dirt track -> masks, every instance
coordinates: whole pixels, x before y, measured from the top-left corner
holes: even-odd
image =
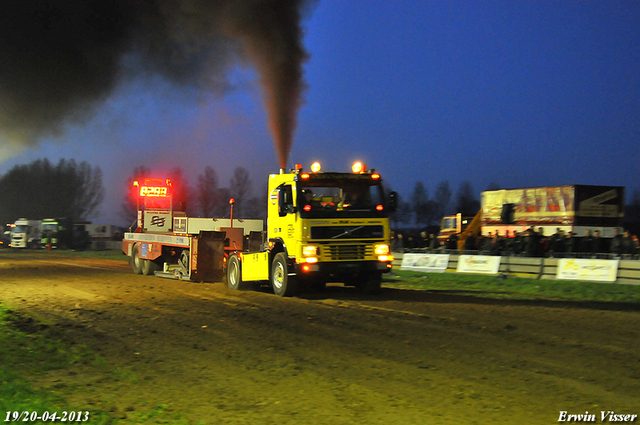
[[[109,410],[114,417],[132,420],[155,409],[159,414],[156,419],[170,424],[176,418],[195,424],[445,424],[498,423],[543,424],[557,423],[561,410],[574,414],[594,413],[600,423],[600,411],[640,414],[640,310],[616,310],[614,306],[550,302],[512,302],[452,294],[383,288],[381,295],[361,297],[351,288],[329,285],[326,292],[284,299],[264,291],[230,292],[223,283],[205,284],[134,275],[125,264],[115,261],[73,261],[48,253],[0,251],[0,300],[45,320],[53,334],[88,347],[104,356],[110,367],[76,366],[73,371],[54,372],[36,382],[47,388],[75,387],[73,404]]]

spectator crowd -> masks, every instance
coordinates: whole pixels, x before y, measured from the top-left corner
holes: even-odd
[[[581,236],[558,229],[552,236],[544,236],[542,227],[537,229],[531,228],[521,232],[516,231],[512,232],[507,231],[503,234],[489,232],[478,237],[470,236],[464,242],[463,250],[475,252],[486,255],[503,255],[537,257],[556,257],[623,258],[636,259],[640,257],[640,247],[637,236],[631,234],[627,231],[622,231],[615,229],[613,238],[602,238],[598,230],[592,232],[588,230]],[[417,234],[398,232],[392,232],[391,249],[395,252],[403,252],[417,250],[434,252],[458,250],[459,234],[453,234],[446,238],[424,232]]]

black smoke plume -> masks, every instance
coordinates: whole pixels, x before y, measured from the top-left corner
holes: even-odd
[[[225,73],[239,60],[249,59],[259,72],[263,96],[281,168],[285,167],[296,126],[296,115],[301,104],[304,87],[302,66],[307,56],[302,44],[301,19],[314,1],[294,0],[31,0],[5,2],[0,9],[0,133],[4,145],[18,149],[35,145],[43,138],[61,136],[67,123],[80,124],[91,118],[97,106],[123,81],[143,75],[159,75],[177,85],[223,93],[229,88]]]

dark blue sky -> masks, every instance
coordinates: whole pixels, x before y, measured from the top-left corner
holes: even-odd
[[[493,181],[504,188],[567,184],[626,185],[628,200],[640,186],[640,1],[369,1],[321,0],[305,20],[304,44],[311,56],[305,66],[306,91],[289,163],[309,164],[318,159],[326,170],[346,171],[357,158],[379,171],[392,188],[408,197],[416,181],[422,181],[432,196],[438,183],[448,179],[454,192],[463,180],[469,180],[478,194]],[[266,121],[255,72],[246,64],[233,68],[228,76],[235,88],[223,96],[181,90],[157,78],[125,82],[102,104],[92,121],[78,126],[69,125],[65,134],[21,151],[0,147],[0,174],[13,166],[46,157],[56,162],[61,158],[72,158],[102,167],[107,194],[99,221],[117,223],[126,179],[139,164],[159,171],[181,166],[193,186],[206,165],[214,167],[225,187],[235,167],[244,165],[251,173],[255,195],[264,188],[268,174],[278,170],[278,163]]]

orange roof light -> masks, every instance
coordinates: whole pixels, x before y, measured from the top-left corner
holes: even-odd
[[[321,164],[318,162],[314,162],[311,166],[311,171],[314,173],[316,173],[320,171],[321,169]]]
[[[365,171],[366,169],[366,167],[360,162],[355,162],[352,166],[352,171],[355,173],[360,173]]]

